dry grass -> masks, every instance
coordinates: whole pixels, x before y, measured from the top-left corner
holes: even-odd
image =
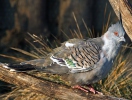
[[[131,96],[132,92],[132,65],[131,58],[132,54],[131,53],[131,49],[127,54],[125,53],[126,49],[124,46],[121,51],[119,53],[114,63],[113,68],[111,72],[106,79],[102,80],[99,83],[98,81],[97,88],[98,88],[104,93],[108,95],[113,95],[118,97],[122,97],[130,99],[132,99],[132,94]]]

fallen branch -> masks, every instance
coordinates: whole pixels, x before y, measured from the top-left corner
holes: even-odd
[[[119,19],[119,10],[121,12],[123,25],[125,30],[127,34],[130,38],[132,41],[132,5],[131,5],[129,0],[109,0],[109,1],[115,12]]]
[[[70,88],[53,82],[45,81],[41,79],[30,75],[26,73],[23,73],[11,72],[8,70],[0,66],[0,79],[6,82],[22,87],[30,87],[31,90],[36,92],[41,93],[48,96],[59,99],[68,100],[118,100],[120,99],[118,98],[106,96],[97,95],[91,94],[86,94],[81,92],[83,91],[76,91]],[[121,99],[119,100],[124,100],[125,99]]]

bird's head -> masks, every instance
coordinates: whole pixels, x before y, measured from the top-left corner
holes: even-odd
[[[120,42],[124,41],[125,43],[125,37],[124,39],[125,32],[123,27],[121,23],[120,22],[120,21],[116,23],[111,25],[108,29],[108,30],[105,35],[107,39],[114,41],[119,43]]]

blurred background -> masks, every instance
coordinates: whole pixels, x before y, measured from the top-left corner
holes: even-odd
[[[29,51],[27,52],[33,51],[34,46],[35,46],[40,49],[39,44],[33,42],[33,39],[26,33],[34,34],[47,43],[49,47],[56,47],[55,45],[55,41],[60,41],[60,43],[65,41],[69,38],[74,38],[73,33],[79,32],[78,29],[77,25],[79,26],[81,34],[82,34],[83,38],[85,38],[89,37],[88,32],[86,26],[90,29],[93,34],[93,37],[101,36],[105,31],[105,27],[117,22],[119,20],[118,19],[113,10],[108,0],[0,0],[0,62],[6,62],[4,63],[14,62],[18,60],[20,61],[18,58],[23,58],[21,61],[24,60],[29,60],[34,58],[21,54],[16,51],[12,50],[11,47],[18,48],[22,50]],[[117,79],[120,78],[119,75],[122,77],[123,74],[120,72],[127,73],[128,73],[128,76],[132,75],[128,72],[130,69],[126,71],[126,70],[123,69],[122,71],[118,70],[118,65],[114,65],[117,66],[117,70],[115,70],[115,73],[117,72],[121,73],[122,74],[113,74],[114,77],[118,76],[118,78],[114,78],[116,79],[110,77],[112,81],[111,82],[113,82],[118,83]],[[10,85],[4,82],[0,82],[0,94],[2,94],[8,91],[12,90]],[[119,84],[124,94],[119,95],[118,92],[119,97],[121,97],[132,98],[131,94],[132,90],[127,93],[126,92],[126,88],[131,85],[123,85],[123,86]],[[122,68],[132,68],[131,65],[127,67],[124,65],[128,63],[128,61],[123,61],[128,57],[131,63],[131,55],[130,55],[124,59],[124,53],[120,52],[122,56],[117,58],[122,58],[123,63]],[[15,60],[11,60],[12,56],[16,56]],[[114,85],[116,84],[110,85],[112,84],[108,81],[110,84],[107,86],[109,87]],[[115,61],[119,63],[119,69],[121,69],[119,61]],[[129,43],[129,39],[127,36],[127,43]],[[29,42],[26,41],[30,41],[34,44],[33,45]],[[112,90],[108,88],[108,90],[112,93],[110,90]],[[132,0],[129,0],[131,3],[132,4]],[[131,80],[131,77],[127,79]],[[124,79],[123,77],[119,80]],[[5,55],[10,55],[8,56],[3,56]],[[35,50],[34,53],[36,53],[37,54]],[[112,94],[116,94],[115,92]],[[128,52],[127,50],[125,53]],[[114,90],[116,90],[115,87]],[[107,84],[107,79],[106,82]]]
[[[71,38],[73,38],[71,34],[71,30],[77,30],[75,19],[74,21],[73,12],[75,16],[81,32],[84,37],[84,38],[88,36],[87,34],[88,34],[85,26],[83,22],[83,19],[86,24],[88,28],[90,28],[95,34],[95,38],[97,35],[97,33],[102,34],[102,29],[103,27],[107,22],[110,15],[110,21],[109,19],[110,24],[114,23],[118,20],[108,0],[0,0],[0,49],[0,53],[5,54],[12,54],[12,52],[9,47],[15,47],[26,50],[29,50],[30,46],[25,42],[25,38],[29,40],[27,33],[28,32],[31,34],[36,34],[37,36],[41,36],[45,39],[49,39],[51,43],[54,41],[54,36],[59,40],[62,42],[68,39],[65,37],[64,33],[68,35]]]

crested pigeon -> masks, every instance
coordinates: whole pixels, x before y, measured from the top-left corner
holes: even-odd
[[[13,65],[7,64],[3,64],[3,67],[10,69],[10,71],[26,71],[35,69],[39,71],[42,71],[50,73],[59,74],[66,80],[70,83],[71,86],[75,86],[75,88],[78,88],[85,91],[80,85],[88,84],[89,85],[99,81],[100,80],[104,78],[105,78],[112,68],[113,62],[116,56],[117,55],[123,41],[125,41],[125,40],[124,36],[125,32],[122,25],[119,20],[116,24],[112,24],[108,29],[106,33],[100,37],[95,38],[83,39],[71,39],[68,41],[62,44],[62,46],[57,48],[52,51],[54,52],[49,53],[47,57],[41,59],[37,59],[20,63],[20,64]],[[95,90],[91,90],[91,92],[96,93],[96,91]]]

